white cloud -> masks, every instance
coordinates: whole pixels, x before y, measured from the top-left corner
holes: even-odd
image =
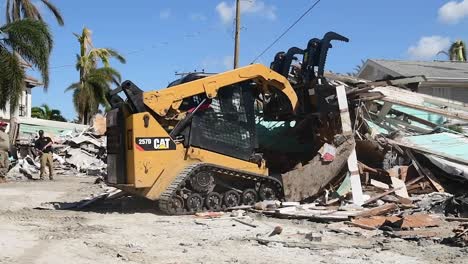
[[[223,59],[223,64],[226,69],[231,69],[233,68],[234,60],[234,56],[225,56]]]
[[[235,10],[225,2],[220,2],[216,7],[216,9],[223,23],[228,23],[233,20]]]
[[[160,19],[166,20],[166,19],[170,18],[171,14],[171,10],[169,9],[164,9],[160,11],[159,15]]]
[[[276,20],[276,7],[272,5],[269,5],[262,1],[258,0],[251,0],[249,1],[241,1],[241,14],[253,14],[261,16],[270,20]],[[232,22],[234,18],[236,9],[235,3],[233,2],[230,4],[224,1],[216,5],[216,10],[221,19],[223,23],[228,24]]]
[[[408,52],[411,58],[416,59],[430,59],[436,56],[439,51],[446,50],[448,49],[451,43],[449,38],[445,37],[437,36],[431,36],[427,37],[422,37],[416,45],[409,47]]]
[[[468,0],[463,0],[459,2],[457,1],[451,1],[442,6],[439,10],[438,13],[439,20],[445,23],[454,24],[455,24],[461,21],[464,17],[468,16]]]
[[[208,18],[204,15],[200,13],[193,13],[189,15],[190,19],[190,20],[195,21],[206,21],[207,19]]]

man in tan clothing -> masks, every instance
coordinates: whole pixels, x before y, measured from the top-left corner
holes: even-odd
[[[8,152],[10,145],[10,141],[9,136],[5,131],[8,124],[4,122],[0,122],[0,182],[4,181],[5,176],[8,172],[10,163],[9,158]]]
[[[39,133],[39,137],[36,141],[35,143],[35,147],[40,153],[40,180],[44,180],[45,169],[47,165],[49,171],[49,179],[53,181],[53,160],[52,145],[53,143],[50,137],[45,137],[44,135],[44,131],[40,129]]]

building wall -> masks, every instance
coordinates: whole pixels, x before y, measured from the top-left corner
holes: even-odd
[[[3,120],[10,120],[13,114],[14,115],[21,117],[31,117],[32,99],[31,92],[31,88],[25,88],[20,97],[18,106],[17,107],[15,113],[11,113],[10,110],[10,106],[8,102],[5,111],[0,111],[0,119]]]

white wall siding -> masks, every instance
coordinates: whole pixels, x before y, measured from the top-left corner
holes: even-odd
[[[451,101],[457,101],[461,102],[466,103],[468,104],[468,87],[465,88],[461,87],[441,88],[443,87],[429,87],[425,86],[427,87],[420,87],[418,90],[419,93],[421,93],[438,97],[446,99],[450,102]]]

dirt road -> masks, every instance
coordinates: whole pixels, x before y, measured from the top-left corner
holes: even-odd
[[[83,177],[60,177],[54,182],[14,182],[0,185],[0,263],[34,263],[38,264],[69,263],[266,263],[341,263],[463,263],[468,255],[468,250],[450,247],[426,241],[410,242],[399,239],[387,238],[373,231],[346,227],[341,223],[329,225],[304,221],[273,219],[253,214],[242,220],[255,224],[256,228],[248,226],[232,220],[228,216],[214,220],[196,218],[192,216],[179,216],[175,217],[159,215],[152,204],[138,199],[129,197],[110,203],[102,203],[82,211],[68,210],[42,210],[33,208],[51,204],[62,207],[103,191],[101,186],[93,183],[95,178]],[[322,240],[313,242],[305,239],[306,234],[311,232],[318,233]],[[268,236],[277,224],[283,227],[283,233],[272,237]],[[263,246],[262,239],[276,240]],[[350,234],[336,233],[330,230],[344,231]]]

